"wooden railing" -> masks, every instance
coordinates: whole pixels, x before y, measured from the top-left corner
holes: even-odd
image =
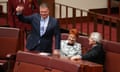
[[[76,8],[69,6],[63,4],[55,3],[55,17],[58,18],[60,25],[61,28],[67,30],[69,30],[71,28],[78,28],[78,29],[80,33],[80,34],[84,34],[89,35],[90,33],[94,31],[96,32],[96,31],[100,32],[103,36],[103,38],[109,40],[116,41],[120,42],[120,19],[115,17],[105,15],[93,12],[90,11],[77,8]]]
[[[55,17],[58,18],[60,25],[60,27],[66,30],[69,30],[71,28],[78,28],[78,29],[80,33],[80,34],[89,35],[91,32],[96,31],[100,32],[103,36],[104,39],[115,41],[119,41],[120,43],[120,19],[115,17],[105,15],[93,12],[86,10],[81,9],[69,6],[57,3],[53,4],[55,5]],[[8,19],[6,14],[5,18],[6,20],[6,25],[7,23]],[[7,5],[7,2],[0,2],[1,3],[6,3]]]

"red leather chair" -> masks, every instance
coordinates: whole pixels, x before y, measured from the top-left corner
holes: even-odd
[[[120,43],[119,42],[115,42],[104,40],[103,43],[104,49],[105,47],[106,55],[105,64],[105,68],[106,72],[120,72]]]
[[[0,27],[0,65],[1,69],[5,71],[6,72],[7,71],[11,72],[9,70],[11,69],[12,70],[14,65],[15,57],[16,52],[19,50],[23,50],[23,48],[21,47],[23,47],[21,42],[20,41],[22,35],[21,34],[22,32],[17,28],[12,28],[4,27]],[[5,67],[7,68],[4,68]]]
[[[120,59],[120,43],[118,42],[116,42],[104,40],[102,42],[104,49],[106,53],[105,62],[105,66],[104,67],[106,71],[107,72],[120,72],[120,67],[119,69],[120,65],[120,61],[119,63]],[[88,41],[88,37],[83,36],[79,36],[80,41],[79,41],[83,46],[84,47],[88,49],[85,49],[85,53],[86,52],[88,51],[90,47],[89,47],[88,43],[87,39]]]
[[[66,60],[65,62],[65,60],[54,57],[46,56],[39,55],[39,53],[27,52],[19,51],[17,54],[16,61],[14,69],[14,72],[82,72],[80,71],[81,69],[80,64],[74,63],[69,60],[70,61]]]

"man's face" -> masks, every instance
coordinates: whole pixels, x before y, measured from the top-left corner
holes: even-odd
[[[73,34],[69,34],[68,39],[68,43],[73,44],[76,42],[76,36]]]
[[[93,45],[97,43],[93,40],[93,39],[89,37],[89,45]]]
[[[46,18],[49,16],[49,10],[46,6],[45,8],[40,7],[40,13],[41,17],[45,19]]]

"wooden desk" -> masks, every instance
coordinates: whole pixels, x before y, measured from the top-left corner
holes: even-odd
[[[14,72],[19,72],[17,71],[22,72],[34,72],[32,71],[37,72],[102,72],[102,65],[101,65],[94,63],[82,60],[74,61],[73,61],[66,59],[61,58],[54,56],[42,56],[37,53],[21,52],[21,51],[17,53],[17,57],[15,65]]]
[[[84,66],[84,72],[103,72],[103,66],[102,65],[91,62],[83,60],[79,60],[74,62],[76,63]]]
[[[94,63],[89,61],[84,60],[80,60],[72,61],[68,59],[59,58],[55,57],[52,57],[53,60],[56,60],[54,59],[61,61],[59,60],[63,61],[76,64],[80,65],[80,72],[103,72],[103,66],[99,64]]]

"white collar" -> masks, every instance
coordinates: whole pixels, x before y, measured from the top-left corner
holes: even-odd
[[[45,18],[41,17],[41,21],[46,20],[44,21],[49,20],[49,16],[46,17],[48,18],[43,19]]]

